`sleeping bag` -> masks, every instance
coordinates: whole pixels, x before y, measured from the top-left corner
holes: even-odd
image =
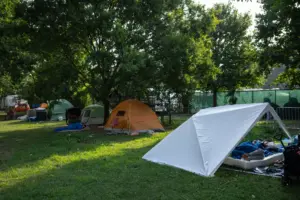
[[[84,126],[80,123],[71,123],[73,124],[69,124],[68,126],[63,127],[59,127],[54,130],[55,132],[59,132],[69,130],[80,130],[84,128]]]

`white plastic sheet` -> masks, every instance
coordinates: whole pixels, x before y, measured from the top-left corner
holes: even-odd
[[[189,119],[165,138],[142,157],[144,159],[153,162],[173,166],[179,168],[204,176],[213,176],[215,172],[223,162],[228,155],[239,143],[255,125],[265,113],[270,112],[283,130],[290,137],[282,122],[270,105],[266,103],[262,103],[258,104],[246,104],[222,106],[213,108],[203,109]]]

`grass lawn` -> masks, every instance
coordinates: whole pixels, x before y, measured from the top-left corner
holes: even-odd
[[[4,111],[0,111],[0,121],[3,121],[5,119],[6,113]]]
[[[64,123],[29,123],[14,121],[0,122],[0,199],[6,200],[17,199],[34,199],[38,200],[53,199],[105,199],[142,199],[164,199],[168,200],[183,199],[217,199],[224,200],[257,199],[291,199],[300,200],[298,187],[285,188],[281,186],[279,179],[240,173],[219,169],[214,178],[205,178],[182,170],[145,161],[141,158],[149,149],[167,135],[167,133],[159,134],[152,136],[106,136],[99,132],[65,133],[54,133],[53,128]],[[253,135],[263,132],[260,128],[255,128]]]

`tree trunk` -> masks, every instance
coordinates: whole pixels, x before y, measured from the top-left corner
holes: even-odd
[[[228,92],[229,98],[230,96],[229,103],[229,104],[233,105],[237,103],[237,97],[235,97],[235,89],[232,89],[232,90]]]
[[[213,107],[217,107],[217,89],[214,89],[213,92]]]
[[[164,121],[164,112],[161,112],[161,123],[164,124],[165,124]]]
[[[168,120],[170,126],[172,123],[171,109],[171,98],[169,93],[168,98],[168,110],[169,122]]]
[[[188,114],[189,112],[189,108],[190,98],[189,94],[182,94],[182,97],[181,102],[183,106],[183,112],[184,114]]]
[[[107,100],[103,100],[104,110],[104,125],[106,123],[108,119],[110,114],[109,111],[110,102],[106,99]]]

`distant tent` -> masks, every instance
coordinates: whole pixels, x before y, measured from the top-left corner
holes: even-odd
[[[143,158],[149,161],[176,167],[195,173],[202,176],[213,176],[216,171],[232,151],[249,132],[265,113],[271,112],[271,114],[286,134],[290,137],[290,136],[284,125],[272,107],[267,103],[260,103],[258,104],[246,104],[230,105],[211,108],[201,110],[185,122],[144,155]]]
[[[17,101],[19,97],[18,95],[7,95],[9,96],[3,97],[1,98],[0,109],[6,109],[10,107],[14,107],[17,103]]]
[[[65,120],[66,118],[65,119],[66,114],[66,110],[73,107],[73,105],[68,101],[64,99],[58,99],[60,100],[50,101],[49,106],[49,117],[51,121]]]
[[[105,130],[114,132],[119,133],[125,133],[129,134],[137,132],[161,131],[165,130],[159,121],[158,118],[153,110],[145,104],[137,100],[126,100],[117,105],[113,110],[108,120],[105,125]]]
[[[99,104],[94,104],[86,107],[82,110],[81,119],[81,123],[88,125],[102,125],[104,122],[104,106]]]

